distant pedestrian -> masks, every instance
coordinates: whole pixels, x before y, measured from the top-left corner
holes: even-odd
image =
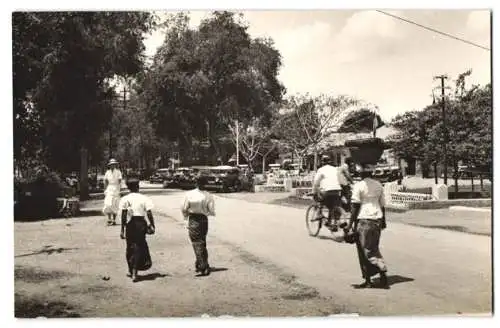
[[[114,159],[111,159],[108,164],[109,169],[106,172],[104,178],[105,195],[103,213],[108,216],[108,225],[116,225],[116,218],[118,211],[118,207],[120,199],[120,194],[122,179],[122,174],[118,167],[118,161]]]
[[[193,247],[196,259],[195,264],[196,273],[201,273],[201,275],[206,276],[210,274],[210,267],[208,261],[208,253],[206,243],[206,238],[208,231],[208,216],[215,216],[215,208],[214,199],[212,195],[205,191],[201,191],[200,189],[202,182],[199,177],[196,181],[196,188],[186,193],[186,194],[182,208],[182,213],[185,220],[188,220],[188,225],[189,237]]]
[[[349,168],[352,164],[352,160],[349,157],[345,159],[344,164],[339,167],[339,181],[341,185],[342,193],[342,206],[345,211],[350,212],[351,186],[353,183],[353,179],[350,174]]]
[[[154,234],[155,230],[155,224],[152,212],[153,204],[150,198],[144,195],[139,193],[139,179],[135,177],[130,177],[127,181],[127,186],[130,191],[130,193],[121,199],[119,206],[121,213],[121,230],[120,237],[126,240],[126,257],[128,268],[128,276],[132,278],[134,282],[138,281],[138,271],[142,271],[150,269],[152,265],[152,261],[148,245],[146,239],[146,234]]]
[[[353,229],[358,235],[356,246],[364,283],[358,286],[360,288],[369,288],[373,287],[371,278],[377,274],[380,274],[380,285],[384,288],[388,288],[388,283],[386,274],[387,268],[379,248],[381,233],[386,227],[384,190],[382,184],[376,180],[372,179],[374,168],[372,165],[361,165],[359,169],[362,180],[358,182],[353,186],[352,195],[352,209],[351,218],[347,230]]]

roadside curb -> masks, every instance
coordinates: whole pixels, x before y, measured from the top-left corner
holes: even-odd
[[[491,214],[491,208],[479,208],[475,207],[457,206],[451,206],[450,205],[449,210],[463,211],[480,212],[490,212]]]

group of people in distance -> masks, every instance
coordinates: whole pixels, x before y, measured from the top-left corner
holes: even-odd
[[[329,215],[326,225],[333,231],[337,231],[339,227],[344,229],[345,236],[353,237],[356,247],[364,282],[356,287],[361,288],[369,288],[376,287],[389,288],[386,265],[379,249],[381,233],[386,227],[385,202],[384,189],[382,184],[373,178],[375,166],[367,164],[358,164],[356,168],[362,180],[355,183],[349,173],[348,165],[353,165],[348,158],[343,166],[338,165],[329,156],[323,156],[323,166],[318,169],[313,181],[313,193],[315,200],[329,209]],[[340,207],[347,209],[352,213],[348,224],[337,226],[341,216]],[[379,274],[380,278],[378,284],[372,283],[372,277]],[[354,184],[351,191],[350,184]]]
[[[336,166],[329,156],[322,157],[323,165],[317,172],[313,181],[313,193],[316,200],[320,202],[329,209],[328,225],[333,231],[343,228],[346,235],[354,236],[364,282],[356,287],[361,288],[376,287],[371,278],[379,273],[379,287],[389,288],[386,274],[387,268],[379,248],[381,232],[386,226],[384,190],[382,184],[373,178],[374,166],[366,164],[356,167],[362,179],[355,183],[349,173],[347,160],[344,166]],[[154,206],[150,198],[139,192],[139,179],[133,176],[127,178],[126,183],[130,193],[120,199],[122,176],[115,159],[111,159],[108,164],[109,168],[105,175],[105,195],[103,212],[108,216],[108,225],[115,225],[117,215],[121,213],[121,223],[120,238],[126,239],[126,256],[128,267],[128,275],[134,282],[139,280],[138,271],[147,270],[153,265],[146,238],[146,234],[154,234],[156,230],[154,218],[152,212]],[[208,216],[215,216],[214,196],[200,189],[200,181],[197,181],[196,188],[186,193],[182,207],[182,215],[188,222],[188,230],[195,256],[195,268],[197,275],[206,276],[210,274],[206,241],[208,229]],[[348,224],[339,227],[340,209],[344,203],[344,208],[350,207],[351,216]]]

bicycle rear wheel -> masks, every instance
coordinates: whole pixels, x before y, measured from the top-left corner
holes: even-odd
[[[318,218],[318,217],[317,211],[321,209],[316,205],[314,204],[309,206],[306,212],[306,225],[310,236],[316,237],[319,233],[320,230],[322,226],[322,218]]]

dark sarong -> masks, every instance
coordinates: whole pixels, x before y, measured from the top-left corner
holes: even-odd
[[[148,245],[146,241],[147,222],[143,216],[136,216],[131,218],[126,227],[126,257],[128,265],[130,271],[135,268],[139,271],[144,271],[150,269],[152,265],[152,261]]]
[[[189,217],[188,229],[189,233],[189,237],[192,243],[196,259],[195,266],[197,271],[203,271],[209,267],[208,260],[208,253],[206,245],[206,238],[208,230],[208,219],[205,215],[197,214],[190,214]]]
[[[363,278],[367,279],[381,272],[386,272],[386,265],[379,249],[379,245],[381,232],[381,224],[380,220],[367,220],[359,219],[357,230],[359,234],[359,238],[357,238],[356,245],[359,260]]]

